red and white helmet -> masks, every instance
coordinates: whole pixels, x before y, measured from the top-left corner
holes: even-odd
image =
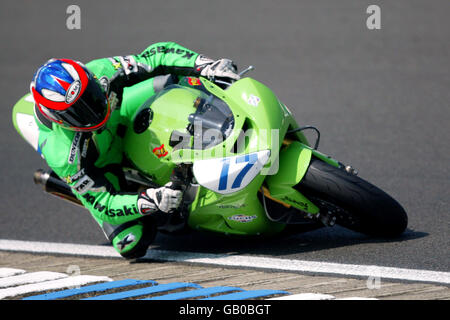
[[[109,117],[111,112],[108,100],[107,95],[103,90],[96,77],[82,63],[67,59],[51,59],[37,70],[30,85],[30,89],[39,112],[51,121],[56,123],[68,129],[76,131],[94,131],[99,129],[104,126]]]

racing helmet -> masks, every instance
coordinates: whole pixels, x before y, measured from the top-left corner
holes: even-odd
[[[102,87],[94,74],[85,67],[82,63],[68,59],[51,59],[39,68],[36,72],[30,85],[30,90],[33,96],[36,106],[37,112],[40,112],[43,116],[51,121],[56,123],[67,129],[75,131],[94,131],[103,127],[109,118],[111,111],[108,100],[107,93],[103,91]]]

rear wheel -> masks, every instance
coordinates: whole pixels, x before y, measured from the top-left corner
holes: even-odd
[[[352,230],[373,236],[382,237],[394,237],[403,233],[407,226],[408,219],[405,211],[399,203],[386,193],[380,189],[355,175],[349,173],[344,170],[333,166],[313,157],[306,174],[297,187],[298,190],[319,207],[321,216],[327,221],[333,221],[337,224]]]

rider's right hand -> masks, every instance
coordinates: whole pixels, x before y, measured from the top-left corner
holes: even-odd
[[[159,210],[167,213],[173,210],[178,208],[181,202],[182,198],[182,192],[178,190],[174,190],[170,188],[171,184],[170,182],[164,186],[160,188],[150,188],[146,190],[141,192],[138,198],[137,205],[139,212],[143,215],[151,214]]]

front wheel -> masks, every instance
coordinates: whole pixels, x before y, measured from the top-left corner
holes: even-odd
[[[297,186],[298,190],[311,200],[315,204],[319,207],[321,216],[335,219],[335,223],[349,229],[369,235],[379,237],[394,237],[403,233],[406,229],[408,220],[406,212],[399,203],[386,193],[377,187],[362,179],[339,168],[337,168],[313,157],[305,176]]]

